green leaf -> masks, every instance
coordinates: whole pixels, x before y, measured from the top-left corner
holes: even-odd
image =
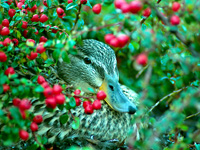
[[[4,2],[4,3],[1,4],[2,7],[8,9],[9,9],[9,5],[8,4]]]
[[[63,62],[70,63],[70,60],[66,51],[62,51],[62,59],[65,61]]]
[[[76,130],[77,129],[79,128],[80,124],[80,119],[78,117],[74,117],[74,121],[72,123],[72,128]]]
[[[58,61],[58,59],[60,55],[60,49],[56,49],[55,51],[54,49],[53,56],[54,60]]]
[[[22,17],[20,16],[18,16],[14,19],[17,21],[23,20],[22,19]]]
[[[79,5],[75,4],[77,3],[71,3],[66,6],[66,10],[69,10],[74,8]]]
[[[59,119],[61,123],[61,124],[65,124],[68,120],[68,118],[69,118],[67,114],[63,114],[65,115],[61,115]]]
[[[91,9],[92,7],[89,0],[88,0],[86,4],[87,7],[88,5]]]
[[[47,0],[47,6],[50,7],[51,5],[51,0]]]
[[[76,106],[76,102],[74,98],[75,97],[71,97],[69,103],[69,104],[71,108],[75,108]]]
[[[20,121],[22,118],[18,108],[14,107],[13,107],[9,109],[10,112],[12,117],[19,122],[20,122]]]
[[[6,83],[8,79],[9,78],[5,75],[1,75],[0,78],[0,83],[1,85]]]
[[[44,91],[44,88],[40,85],[39,85],[35,88],[35,92],[39,92],[37,93],[42,92]]]
[[[4,112],[0,109],[0,115],[1,117],[4,116]]]

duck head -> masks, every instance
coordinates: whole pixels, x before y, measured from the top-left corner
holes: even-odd
[[[77,55],[69,55],[70,63],[66,63],[61,61],[58,64],[58,75],[69,84],[73,85],[75,87],[81,87],[82,90],[87,93],[91,93],[89,92],[92,91],[87,89],[91,88],[94,90],[103,90],[107,96],[105,100],[110,107],[116,111],[121,112],[133,114],[135,113],[137,109],[135,104],[128,99],[124,94],[120,86],[119,81],[119,73],[118,73],[116,57],[114,51],[107,45],[101,42],[92,39],[84,40],[82,45],[77,45]]]

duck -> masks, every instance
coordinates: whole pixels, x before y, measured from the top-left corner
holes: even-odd
[[[58,141],[72,145],[84,146],[90,144],[95,145],[97,149],[115,149],[126,140],[129,129],[134,128],[135,132],[136,125],[131,122],[137,110],[139,102],[137,93],[125,86],[119,83],[119,74],[117,66],[117,62],[114,50],[111,47],[104,43],[93,39],[86,39],[81,42],[83,43],[76,45],[77,52],[75,55],[69,54],[70,63],[67,63],[60,59],[57,64],[56,71],[57,76],[61,79],[68,85],[72,85],[74,89],[81,88],[81,89],[85,95],[91,95],[93,91],[97,91],[101,90],[105,92],[107,96],[103,102],[102,100],[102,106],[100,110],[96,110],[91,114],[89,115],[85,113],[83,107],[79,106],[70,110],[74,117],[78,117],[80,122],[78,129],[73,129],[72,127],[73,117],[69,117],[68,121],[64,124],[61,124],[59,120],[60,116],[69,113],[66,109],[61,110],[56,108],[54,113],[46,111],[45,107],[41,103],[40,101],[36,101],[31,105],[35,106],[33,111],[35,115],[42,115],[45,122],[41,124],[37,133],[48,138],[48,143],[55,143]]]

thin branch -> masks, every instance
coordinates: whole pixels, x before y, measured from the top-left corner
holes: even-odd
[[[81,1],[78,6],[79,6],[79,7],[78,11],[76,15],[76,19],[73,27],[71,31],[72,32],[75,28],[78,21],[81,10],[81,5],[82,7]]]
[[[189,88],[187,87],[189,86],[185,87],[184,87],[178,90],[174,91],[171,93],[165,96],[161,99],[154,105],[152,106],[148,112],[148,113],[152,112],[152,110],[156,107],[162,102],[168,98],[174,95],[179,93],[185,89]]]
[[[185,120],[189,119],[198,115],[200,115],[200,112],[198,112],[196,113],[186,117]]]
[[[37,143],[37,144],[41,146],[39,147],[43,147],[43,146],[38,140],[35,134],[35,132],[32,132],[32,134],[34,138],[34,139]]]
[[[136,78],[140,78],[138,77],[147,69],[149,65],[147,65],[144,67],[137,73]]]

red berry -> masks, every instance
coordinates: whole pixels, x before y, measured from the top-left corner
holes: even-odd
[[[20,110],[27,110],[31,108],[31,102],[27,99],[22,99],[19,105]]]
[[[20,26],[24,29],[26,29],[28,24],[28,22],[24,21],[22,21],[22,26]]]
[[[44,23],[45,22],[49,19],[48,18],[45,14],[42,14],[40,17],[40,22]]]
[[[121,7],[122,13],[126,13],[130,12],[130,5],[126,3],[124,3]]]
[[[105,92],[100,90],[97,94],[98,95],[96,95],[98,100],[104,100],[107,96]]]
[[[49,39],[45,38],[47,37],[41,36],[39,40],[40,44],[41,42],[45,42]]]
[[[19,133],[20,138],[25,141],[29,138],[29,133],[28,132],[24,130],[20,130]]]
[[[34,12],[37,8],[37,6],[35,5],[31,8],[27,8],[27,10],[31,10],[29,11]]]
[[[76,102],[76,106],[80,106],[81,104],[81,99],[77,97],[74,97]]]
[[[151,13],[151,9],[150,8],[146,8],[143,12],[143,16],[145,17],[149,17]]]
[[[86,4],[87,2],[87,0],[81,0],[81,4]]]
[[[12,42],[10,38],[6,38],[3,42],[3,46],[7,47],[5,46],[7,46]]]
[[[111,38],[110,45],[114,47],[119,47],[119,42],[118,38],[113,38],[112,40]]]
[[[170,20],[171,24],[174,25],[179,25],[180,21],[180,20],[179,16],[173,15]]]
[[[33,122],[37,123],[38,124],[42,122],[43,121],[43,117],[41,115],[37,115],[33,118]]]
[[[92,105],[87,105],[85,108],[85,113],[88,114],[92,114],[93,113],[93,109]]]
[[[38,125],[34,122],[32,122],[30,126],[30,128],[32,131],[33,132],[37,131],[38,129]]]
[[[8,13],[11,18],[15,15],[15,10],[13,9],[9,9]]]
[[[99,101],[98,99],[94,101],[92,105],[93,109],[97,109],[95,110],[101,109],[101,104],[100,99]]]
[[[13,67],[10,67],[6,69],[4,74],[8,76],[9,75],[15,74],[15,71]]]
[[[44,43],[42,42],[43,43],[39,43],[39,44],[36,48],[37,53],[41,53],[40,54],[46,51],[46,49],[44,47]]]
[[[46,87],[43,93],[46,98],[48,97],[52,97],[53,95],[53,91],[51,87],[47,87],[47,89]]]
[[[12,41],[15,47],[16,46],[17,46],[19,42],[18,39],[14,38],[13,40],[12,38]]]
[[[27,37],[28,30],[24,30],[23,33],[23,35],[26,39]]]
[[[4,93],[8,91],[10,88],[8,84],[3,84],[3,91]]]
[[[75,95],[80,95],[81,91],[82,90],[76,89],[74,92]]]
[[[27,10],[26,9],[22,9],[22,11],[21,12],[25,14],[27,14]]]
[[[43,6],[44,4],[47,8],[48,7],[47,2],[47,0],[44,0],[43,2]]]
[[[7,56],[4,52],[0,51],[0,62],[6,62],[7,58]]]
[[[2,24],[0,24],[0,33],[2,29],[3,28]]]
[[[73,3],[73,0],[68,0],[68,4]]]
[[[104,39],[107,44],[110,44],[110,41],[114,38],[116,37],[112,34],[108,34],[104,36]]]
[[[21,2],[20,1],[17,5],[18,8],[21,9],[22,9],[22,7],[23,3]]]
[[[135,0],[136,1],[132,1],[130,4],[130,9],[131,13],[135,14],[139,12],[142,8],[143,6],[141,1]]]
[[[9,5],[11,5],[12,1],[13,0],[8,0],[5,2]]]
[[[25,41],[30,43],[31,42],[35,44],[35,40],[31,39],[28,39]]]
[[[21,101],[19,98],[14,98],[13,101],[13,105],[17,107],[18,107]]]
[[[66,14],[64,12],[62,15],[58,15],[58,17],[62,19],[65,15],[66,17]]]
[[[41,84],[45,82],[45,78],[43,76],[39,75],[37,80],[38,84]]]
[[[2,26],[9,27],[9,20],[8,19],[4,19],[2,22]]]
[[[45,101],[47,107],[54,109],[56,108],[57,104],[56,103],[56,99],[53,97],[49,98],[48,97]]]
[[[63,15],[64,11],[62,8],[58,7],[56,10],[57,14],[59,15]]]
[[[26,120],[24,119],[26,119],[26,114],[24,110],[19,109],[22,119]]]
[[[41,86],[44,88],[46,88],[50,87],[48,83],[49,82],[44,81],[46,82],[43,82]]]
[[[55,26],[53,27],[56,28],[56,29],[52,29],[53,34],[54,33],[57,33],[58,30],[57,29],[59,27]]]
[[[55,96],[56,102],[58,104],[63,105],[65,102],[65,95],[61,94]]]
[[[58,95],[56,94],[60,94],[62,91],[62,87],[59,85],[54,85],[53,88],[53,94]]]
[[[39,16],[36,14],[32,16],[31,20],[32,22],[36,22],[40,21]]]
[[[136,59],[136,62],[141,65],[145,66],[147,64],[148,60],[148,58],[146,54],[142,53],[143,54],[139,54]]]
[[[119,42],[119,47],[123,47],[127,44],[130,39],[129,36],[123,34],[117,37],[117,38]]]
[[[86,106],[91,105],[91,101],[84,101],[83,103],[83,107],[86,108]]]
[[[121,9],[121,8],[125,3],[126,5],[126,1],[124,0],[115,0],[114,4],[116,8]]]
[[[27,58],[31,60],[33,60],[37,58],[38,54],[38,53],[31,51],[30,55],[27,55]]]
[[[101,4],[97,4],[93,6],[92,10],[95,14],[99,14],[101,11]]]
[[[175,13],[176,12],[180,9],[181,6],[180,3],[176,2],[175,1],[172,5],[172,9]]]
[[[10,32],[9,28],[7,27],[3,27],[1,31],[1,35],[4,36],[8,35]]]

